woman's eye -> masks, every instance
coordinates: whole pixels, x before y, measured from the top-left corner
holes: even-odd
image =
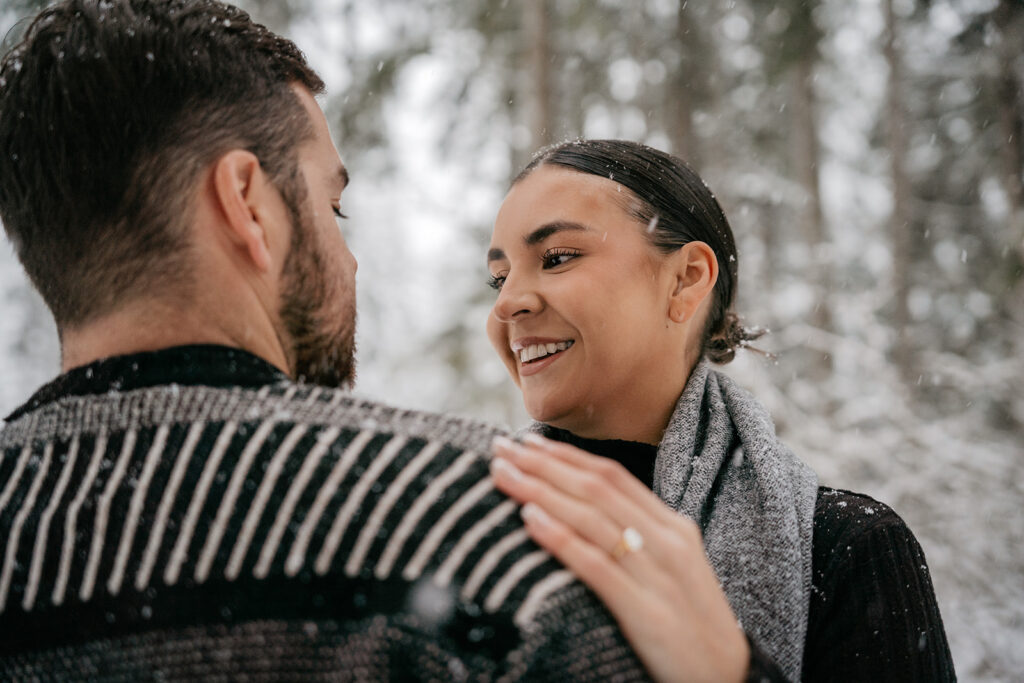
[[[333,212],[336,218],[341,219],[346,219],[349,217],[342,213],[339,206],[332,206]]]
[[[580,255],[579,251],[575,249],[554,249],[545,253],[542,258],[543,265],[544,269],[554,268],[565,264]]]
[[[499,292],[505,281],[506,276],[502,275],[495,275],[497,276],[492,276],[488,279],[487,283],[489,287]]]

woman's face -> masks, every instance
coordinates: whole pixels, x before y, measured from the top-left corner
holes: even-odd
[[[540,166],[511,189],[499,211],[487,260],[498,296],[487,324],[489,338],[523,394],[526,407],[532,418],[593,438],[629,438],[656,442],[686,381],[684,341],[669,315],[670,298],[678,283],[673,263],[650,244],[642,226],[625,209],[636,197],[612,180],[555,166]],[[660,433],[651,436],[643,426],[652,419]]]

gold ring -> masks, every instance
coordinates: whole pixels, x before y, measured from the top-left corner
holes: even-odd
[[[623,530],[621,537],[612,549],[610,553],[614,560],[618,560],[629,553],[638,551],[642,549],[644,541],[643,537],[634,527],[628,527]]]

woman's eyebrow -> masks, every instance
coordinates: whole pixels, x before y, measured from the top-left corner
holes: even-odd
[[[524,237],[524,241],[527,246],[533,246],[539,244],[553,235],[565,231],[590,231],[590,228],[582,224],[570,221],[555,221],[546,224],[536,229]],[[502,260],[507,258],[505,252],[499,248],[492,248],[488,251],[487,258],[488,263],[498,260]]]
[[[523,239],[528,246],[539,244],[554,234],[564,231],[588,231],[591,229],[582,224],[569,221],[554,221],[536,229],[529,234]]]

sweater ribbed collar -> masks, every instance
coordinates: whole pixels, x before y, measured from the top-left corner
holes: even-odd
[[[174,384],[189,386],[201,385],[215,387],[258,387],[288,379],[284,373],[264,359],[241,349],[212,344],[181,346],[108,358],[75,368],[59,376],[36,391],[29,400],[5,418],[9,422],[42,406],[70,396],[100,395],[113,391],[125,391],[161,385]]]
[[[652,489],[654,485],[654,469],[659,446],[634,441],[610,439],[592,439],[580,437],[569,431],[546,425],[539,425],[539,430],[546,438],[570,444],[596,455],[612,459],[620,463],[635,477]]]

